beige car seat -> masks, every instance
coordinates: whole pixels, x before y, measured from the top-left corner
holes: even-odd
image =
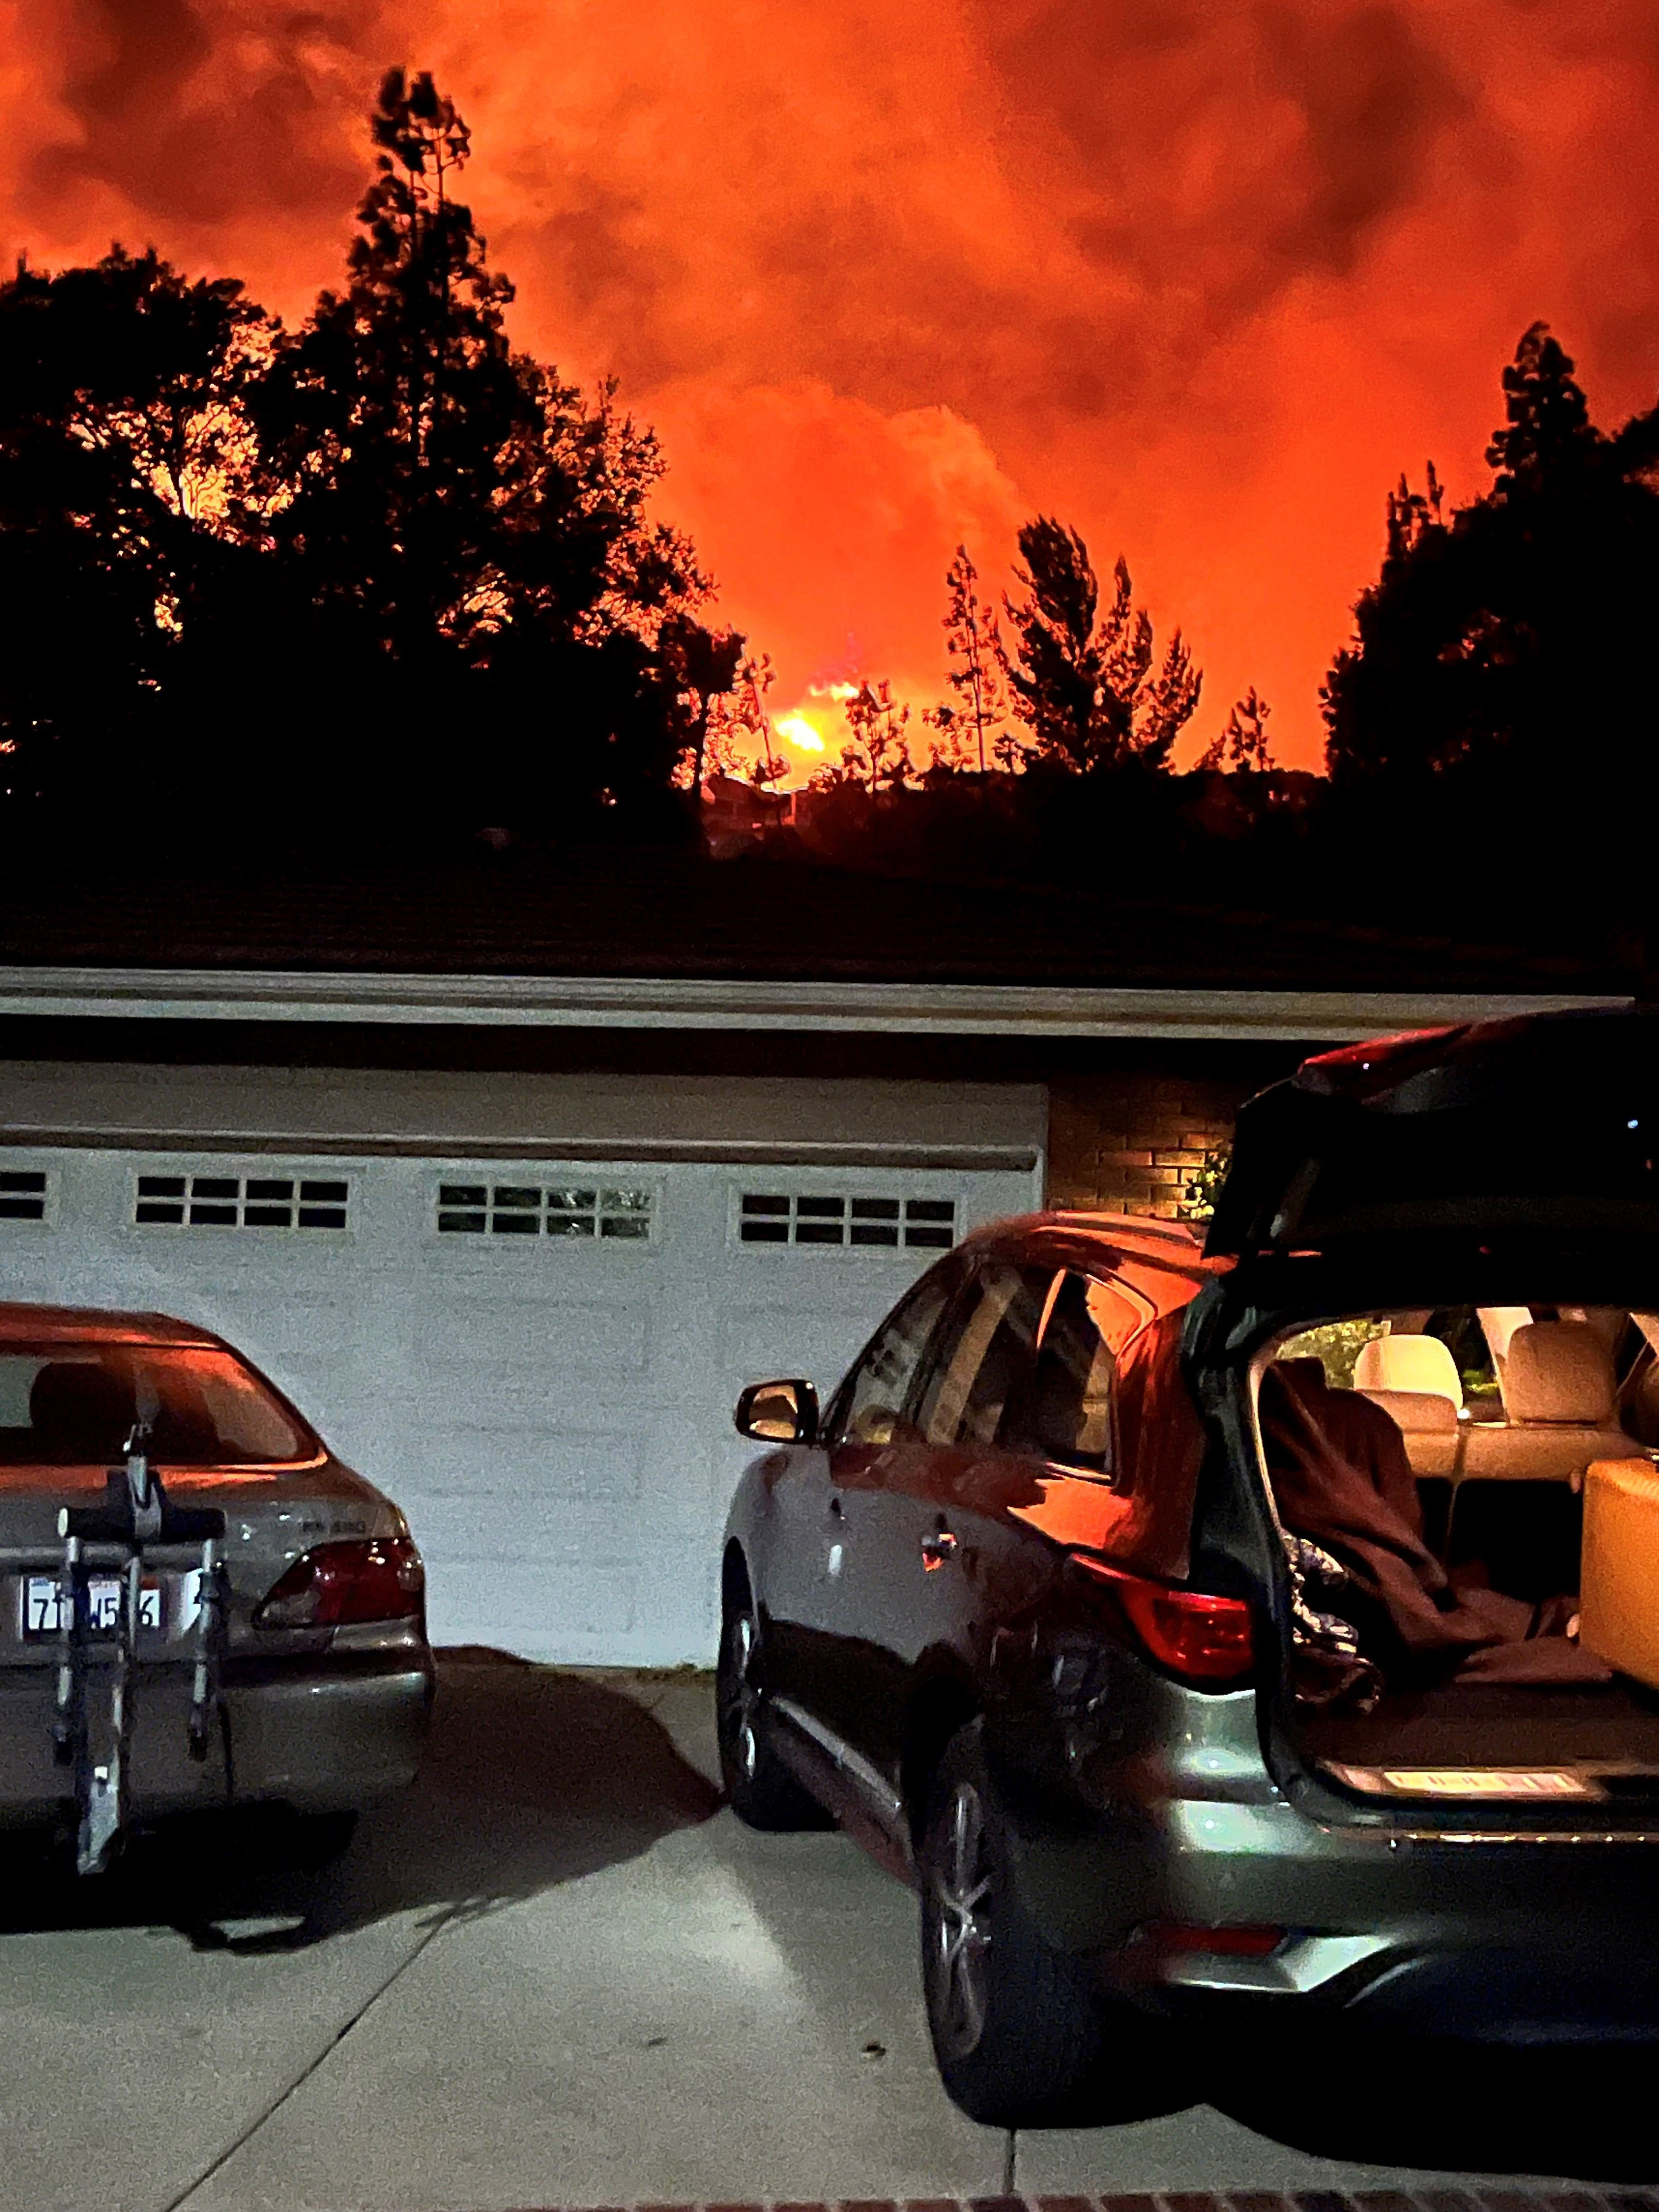
[[[1494,1371],[1501,1376],[1507,1358],[1510,1342],[1517,1329],[1530,1325],[1533,1319],[1531,1309],[1525,1306],[1480,1308],[1478,1316],[1492,1358]]]
[[[1438,1395],[1449,1401],[1455,1411],[1463,1405],[1463,1389],[1450,1348],[1440,1339],[1424,1334],[1398,1334],[1373,1338],[1362,1346],[1354,1364],[1355,1386],[1368,1393],[1376,1390]]]
[[[1582,1475],[1591,1460],[1628,1456],[1632,1442],[1616,1420],[1616,1382],[1611,1354],[1602,1332],[1586,1321],[1532,1322],[1516,1328],[1510,1338],[1501,1379],[1507,1419],[1504,1423],[1471,1423],[1464,1437],[1462,1479],[1571,1480]]]
[[[1425,1334],[1400,1334],[1372,1339],[1361,1348],[1354,1369],[1356,1389],[1389,1414],[1402,1432],[1413,1472],[1419,1477],[1450,1477],[1455,1474],[1461,1439],[1462,1382],[1449,1347],[1438,1339]]]

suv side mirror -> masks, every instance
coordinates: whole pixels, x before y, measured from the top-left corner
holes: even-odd
[[[811,1443],[819,1431],[819,1407],[815,1386],[808,1380],[793,1379],[763,1382],[745,1388],[739,1397],[733,1418],[738,1433],[755,1440],[770,1443]]]

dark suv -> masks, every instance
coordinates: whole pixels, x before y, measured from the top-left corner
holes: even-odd
[[[1206,1245],[1185,1227],[1103,1215],[1042,1215],[984,1230],[936,1265],[896,1307],[821,1413],[810,1382],[771,1382],[744,1392],[738,1426],[769,1447],[742,1477],[726,1534],[718,1711],[726,1784],[738,1814],[762,1829],[839,1821],[921,1890],[924,1998],[945,2086],[974,2118],[1012,2125],[1067,2111],[1134,2011],[1251,2004],[1507,2040],[1659,2034],[1659,1023],[1596,1013],[1453,1030],[1328,1054],[1248,1105]]]

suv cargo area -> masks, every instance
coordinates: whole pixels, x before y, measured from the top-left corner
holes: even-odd
[[[1639,1832],[1659,1826],[1659,1313],[1613,1306],[1542,1304],[1387,1309],[1280,1332],[1253,1369],[1257,1450],[1286,1553],[1292,1595],[1288,1692],[1280,1713],[1281,1737],[1296,1765],[1356,1818],[1440,1831]]]

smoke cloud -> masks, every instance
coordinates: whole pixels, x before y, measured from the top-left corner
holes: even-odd
[[[938,693],[943,570],[959,538],[995,580],[1025,514],[1049,510],[1079,524],[1103,570],[1122,550],[1163,629],[1182,624],[1207,674],[1192,750],[1251,682],[1273,702],[1281,751],[1303,765],[1318,761],[1317,686],[1377,559],[1385,490],[1432,455],[1457,496],[1480,489],[1502,365],[1523,327],[1542,315],[1575,354],[1602,420],[1650,404],[1659,365],[1659,28],[1647,0],[781,0],[733,9],[702,0],[0,0],[0,239],[48,264],[150,241],[193,270],[235,273],[290,319],[337,274],[368,158],[362,118],[386,64],[433,68],[474,126],[469,193],[497,263],[518,282],[514,336],[573,374],[620,376],[624,404],[659,426],[672,464],[662,506],[694,529],[727,612],[778,659],[780,707],[848,672],[888,675],[916,697]]]

